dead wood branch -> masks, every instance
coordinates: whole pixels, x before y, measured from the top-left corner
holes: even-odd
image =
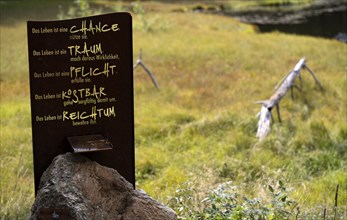
[[[313,72],[306,64],[306,60],[303,56],[295,66],[293,70],[275,87],[276,91],[268,100],[262,101],[258,101],[262,106],[261,110],[259,114],[259,120],[258,124],[257,137],[261,140],[265,138],[270,132],[270,127],[271,111],[275,106],[277,111],[279,121],[281,122],[279,104],[281,100],[285,95],[290,88],[292,98],[294,98],[293,89],[295,86],[301,92],[302,86],[302,80],[300,74],[300,69],[306,68],[310,73],[322,91],[323,87]],[[295,85],[295,79],[298,77],[300,81],[300,86]]]
[[[142,60],[142,50],[140,50],[139,58],[138,59],[134,65],[133,67],[134,71],[136,67],[140,65],[143,68],[150,78],[155,87],[159,90],[159,86],[151,71],[146,67]]]

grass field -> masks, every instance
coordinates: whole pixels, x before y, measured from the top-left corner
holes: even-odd
[[[176,4],[142,3],[147,12],[133,13],[134,27],[134,61],[142,47],[144,63],[153,71],[161,90],[156,90],[145,73],[139,69],[134,72],[136,185],[161,202],[167,204],[178,195],[177,189],[184,189],[188,182],[194,190],[192,208],[201,208],[200,202],[213,189],[222,183],[232,181],[233,185],[241,187],[243,195],[252,198],[266,198],[266,185],[282,180],[290,190],[289,196],[298,203],[301,211],[321,216],[325,207],[331,214],[336,202],[339,209],[338,218],[347,219],[347,105],[346,44],[333,40],[276,33],[261,34],[252,26],[240,23],[232,18],[188,12],[172,12],[184,7]],[[59,11],[55,8],[42,5],[36,10],[31,6],[22,14],[23,8],[2,5],[0,36],[1,131],[0,166],[0,219],[26,219],[34,200],[32,152],[26,26],[26,19],[52,19]],[[269,136],[260,144],[256,138],[257,120],[256,116],[260,108],[254,101],[267,99],[272,95],[274,86],[288,73],[304,55],[308,59],[307,63],[323,84],[324,92],[320,91],[307,71],[302,71],[304,87],[302,92],[295,90],[295,100],[291,100],[289,95],[280,102],[283,123],[275,123]],[[336,201],[335,190],[339,183],[339,193]],[[36,12],[46,8],[50,8],[42,14]],[[108,2],[110,8],[119,7]]]

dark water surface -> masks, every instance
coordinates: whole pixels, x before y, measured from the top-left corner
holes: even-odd
[[[304,22],[295,24],[257,24],[260,32],[268,32],[277,31],[286,33],[290,33],[302,35],[318,36],[319,37],[332,38],[336,37],[340,33],[347,33],[347,10],[343,10],[345,11],[341,11],[329,13],[324,13],[319,15],[306,18]]]

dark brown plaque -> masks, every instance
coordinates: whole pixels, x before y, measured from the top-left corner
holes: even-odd
[[[97,134],[95,135],[91,135],[77,136],[67,137],[67,139],[74,152],[77,153],[90,152],[95,151],[110,150],[114,147],[112,145],[103,135]]]
[[[89,152],[84,155],[101,164],[115,169],[131,183],[135,185],[134,166],[134,118],[133,114],[132,24],[131,15],[127,13],[114,13],[105,15],[58,21],[28,21],[28,44],[29,58],[32,125],[35,183],[35,190],[37,191],[41,175],[55,156],[74,150],[70,146],[79,143],[74,152]],[[97,148],[90,147],[92,142]],[[93,140],[88,140],[93,136]]]

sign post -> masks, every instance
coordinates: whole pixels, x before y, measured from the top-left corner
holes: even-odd
[[[55,156],[71,151],[78,153],[82,153],[89,158],[105,166],[116,169],[119,173],[135,186],[134,157],[134,121],[133,98],[133,80],[132,25],[131,15],[127,13],[113,13],[104,15],[58,21],[29,21],[27,25],[30,79],[30,91],[31,101],[35,186],[35,192],[37,192],[41,176]]]

